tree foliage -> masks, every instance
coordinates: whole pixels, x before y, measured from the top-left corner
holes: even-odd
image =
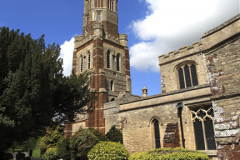
[[[68,159],[71,157],[70,141],[70,138],[68,137],[66,138],[62,138],[57,148],[57,155],[59,158]]]
[[[100,142],[93,147],[88,154],[88,156],[89,160],[101,159],[108,160],[116,159],[119,160],[123,160],[128,159],[130,155],[129,153],[123,145],[124,144],[113,142]]]
[[[108,140],[105,135],[104,135],[100,132],[99,131],[92,128],[88,128],[86,129],[81,129],[74,134],[71,138],[70,146],[72,150],[72,155],[74,156],[81,157],[81,159],[87,159],[87,155],[88,153],[94,146],[95,145],[101,141],[106,141]]]
[[[108,133],[107,132],[106,136],[110,141],[114,142],[118,142],[123,143],[123,139],[122,134],[118,129],[117,130],[115,125],[113,126],[112,126]]]
[[[0,30],[0,130],[5,132],[0,132],[0,150],[3,150],[10,146],[15,142],[21,142],[26,140],[30,137],[33,137],[42,133],[45,127],[50,125],[54,116],[61,120],[65,120],[66,118],[73,119],[74,117],[74,113],[81,111],[80,109],[86,105],[95,98],[95,93],[90,92],[89,87],[90,82],[87,73],[77,76],[73,74],[69,77],[64,77],[62,65],[63,61],[60,57],[60,46],[54,44],[45,46],[44,36],[42,36],[38,39],[35,40],[31,38],[30,34],[25,35],[17,30],[10,30],[6,27],[2,27]]]
[[[46,134],[41,140],[39,147],[42,153],[45,153],[47,149],[52,148],[57,148],[57,147],[60,143],[64,135],[63,130],[63,126],[61,126],[58,122],[54,122],[52,126],[48,126],[46,129]]]

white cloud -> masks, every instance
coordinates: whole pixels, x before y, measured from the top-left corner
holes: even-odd
[[[70,41],[66,41],[60,46],[61,48],[61,53],[60,57],[63,58],[63,67],[64,71],[63,72],[65,76],[69,76],[71,74],[72,68],[72,62],[74,47],[74,36]]]
[[[177,50],[181,47],[186,45],[190,45],[194,42],[200,40],[201,36],[206,32],[211,29],[217,26],[238,14],[239,10],[239,4],[238,0],[145,0],[148,6],[148,10],[146,14],[145,18],[139,20],[133,21],[130,26],[133,31],[135,35],[141,42],[134,45],[130,47],[131,66],[139,70],[159,71],[158,61],[157,57],[162,54],[167,53],[173,50]]]

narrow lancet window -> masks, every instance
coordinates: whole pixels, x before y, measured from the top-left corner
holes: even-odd
[[[110,68],[110,51],[108,51],[107,54],[107,68]]]
[[[113,80],[111,80],[110,85],[111,89],[110,87],[111,91],[114,91],[114,84]]]
[[[88,56],[88,69],[90,69],[91,57],[90,53]]]
[[[83,72],[83,57],[81,56],[80,65],[81,69],[80,67],[81,72]]]
[[[156,119],[153,123],[155,124],[153,124],[154,126],[154,130],[155,144],[155,148],[160,148],[161,147],[160,138],[159,128],[159,124],[157,120]]]
[[[120,71],[120,54],[117,54],[117,60],[116,58],[117,64],[117,71]]]

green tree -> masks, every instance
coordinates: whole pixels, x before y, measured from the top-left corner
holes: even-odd
[[[101,141],[108,141],[108,140],[105,135],[102,134],[102,133],[95,129],[91,128],[86,128],[88,129],[81,129],[78,131],[71,137],[70,146],[72,150],[72,158],[76,159],[76,157],[81,157],[79,158],[88,160],[87,156],[88,152],[98,143]]]
[[[119,142],[123,144],[123,140],[122,133],[117,129],[116,128],[115,124],[114,126],[112,126],[108,133],[107,132],[106,136],[110,141],[115,142]]]
[[[90,82],[88,72],[77,77],[74,73],[69,77],[64,77],[62,65],[63,61],[60,57],[60,46],[54,44],[45,46],[44,37],[42,35],[39,39],[35,40],[31,38],[30,34],[19,33],[19,31],[10,30],[6,27],[2,27],[0,30],[0,130],[5,132],[0,132],[0,151],[6,150],[9,147],[15,142],[23,142],[32,137],[36,137],[43,134],[46,126],[50,125],[54,117],[62,121],[66,120],[66,116],[70,120],[74,119],[74,115],[90,102],[95,99],[95,93],[89,91],[89,86]]]
[[[70,138],[68,137],[66,138],[62,138],[58,146],[57,147],[57,156],[60,158],[66,159],[70,159],[71,155],[70,140]]]
[[[58,122],[54,122],[52,126],[48,126],[46,129],[46,133],[44,137],[41,140],[39,147],[41,151],[42,154],[46,152],[47,149],[52,148],[57,148],[57,147],[60,143],[64,135],[63,130],[63,126],[61,126]]]

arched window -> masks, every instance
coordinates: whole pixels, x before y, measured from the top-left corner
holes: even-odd
[[[80,71],[83,72],[83,58],[81,54],[80,59]]]
[[[113,98],[112,97],[111,102],[116,100]]]
[[[110,51],[108,49],[107,56],[107,68],[110,68]]]
[[[116,58],[117,64],[117,71],[120,71],[120,54],[118,52],[117,56],[117,60]]]
[[[160,148],[161,146],[160,139],[160,135],[159,124],[158,120],[154,120],[153,122],[154,136],[155,148]]]
[[[111,91],[114,91],[114,83],[112,79],[110,82],[110,87]]]
[[[213,108],[210,106],[203,106],[203,107],[191,111],[192,115],[193,124],[195,136],[196,148],[198,150],[216,150],[216,142],[214,136],[214,115]]]
[[[194,64],[186,64],[184,65],[180,67],[179,66],[178,73],[179,81],[180,89],[183,89],[184,88],[198,85],[198,80],[197,76],[196,67]]]
[[[91,65],[91,56],[89,52],[88,57],[88,69],[90,69]]]

